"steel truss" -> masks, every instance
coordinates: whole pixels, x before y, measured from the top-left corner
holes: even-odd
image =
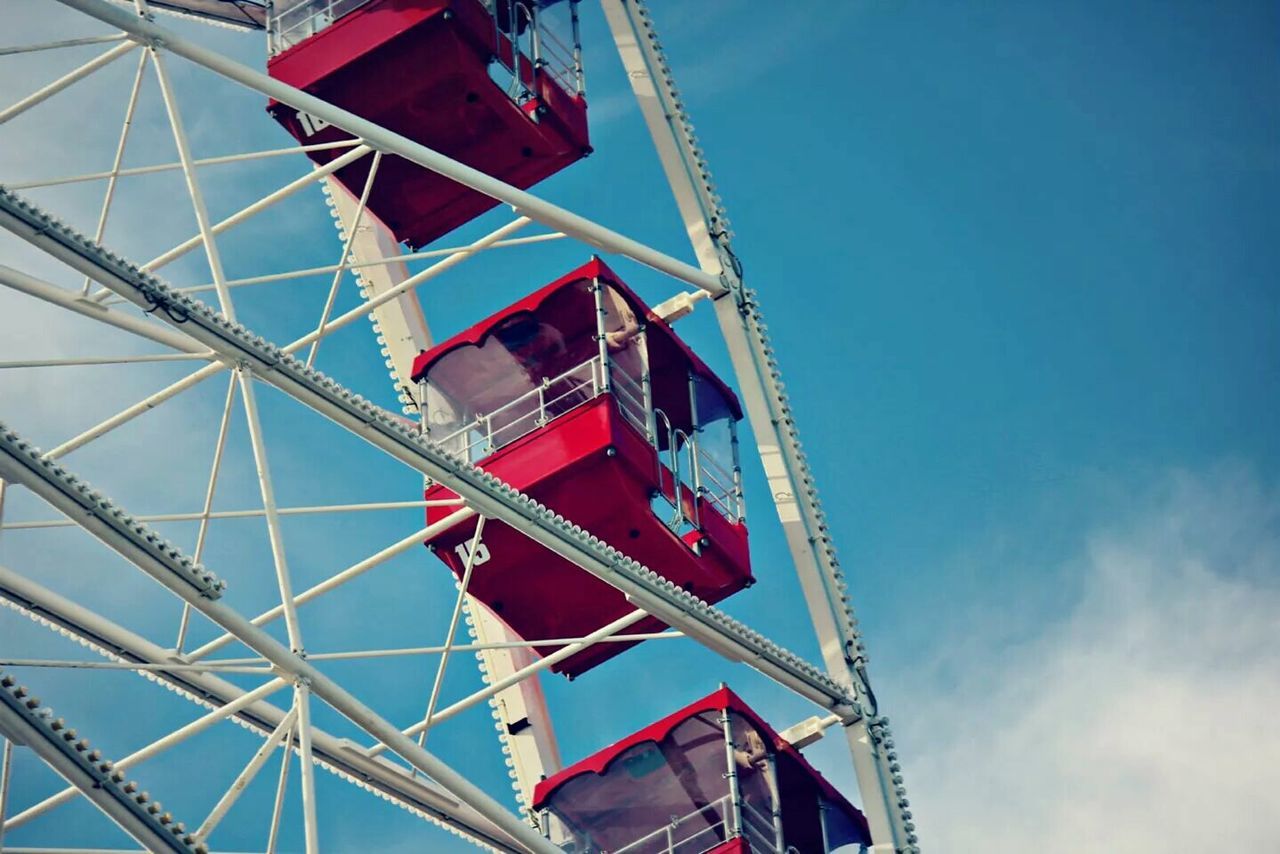
[[[120,170],[136,83],[112,171],[26,184],[30,187],[105,178],[109,183],[95,238],[100,240],[117,177],[180,168],[186,177],[201,233],[136,268],[0,188],[0,224],[80,272],[103,287],[87,301],[9,268],[0,268],[0,282],[179,350],[185,358],[210,359],[210,365],[40,457],[8,431],[0,437],[0,478],[21,482],[180,596],[185,601],[180,649],[189,607],[200,610],[228,631],[221,640],[179,657],[1,569],[0,596],[125,663],[267,736],[236,783],[256,775],[279,742],[321,765],[483,844],[506,850],[549,850],[542,838],[408,738],[475,703],[497,695],[513,707],[499,710],[499,720],[531,719],[538,741],[514,752],[528,790],[531,767],[558,767],[554,739],[532,675],[560,658],[533,659],[466,599],[465,580],[444,647],[377,652],[442,654],[424,720],[399,732],[306,663],[294,608],[371,568],[388,549],[296,597],[290,588],[282,546],[273,532],[273,549],[283,604],[249,622],[219,601],[218,580],[197,566],[205,531],[213,514],[210,504],[232,399],[238,384],[246,404],[263,482],[263,511],[269,522],[289,512],[323,512],[325,508],[275,508],[252,403],[253,378],[276,388],[410,467],[460,494],[464,506],[446,520],[450,526],[473,514],[504,522],[622,591],[638,608],[631,616],[567,647],[561,658],[591,643],[621,640],[628,624],[650,613],[733,661],[742,661],[829,711],[814,730],[840,722],[846,729],[878,851],[917,851],[891,738],[866,680],[866,656],[755,298],[744,286],[722,209],[679,102],[647,11],[637,0],[602,0],[690,235],[700,267],[692,267],[220,56],[103,0],[59,0],[120,29],[129,40],[1,113],[0,122],[24,111],[140,45],[155,67],[179,149],[180,163]],[[398,389],[416,350],[431,343],[413,288],[483,249],[566,237],[632,258],[699,288],[659,307],[664,317],[682,317],[701,296],[712,296],[826,662],[825,674],[480,470],[447,457],[398,420],[311,368],[316,347],[326,334],[369,315]],[[353,133],[344,162],[396,153],[510,205],[520,218],[468,247],[396,256],[396,242],[362,224],[363,202],[334,191],[329,164],[215,224],[208,220],[193,167],[305,151],[305,147],[197,160],[190,156],[160,52],[176,54]],[[194,564],[170,546],[155,548],[144,528],[99,497],[89,497],[51,461],[223,370],[234,372],[203,512],[156,518],[197,517],[202,524]],[[216,235],[316,181],[324,181],[341,227],[342,257],[332,266],[229,281],[221,272]],[[314,332],[280,349],[236,323],[228,288],[333,272],[324,314]],[[220,663],[203,657],[232,639],[243,641],[294,684],[294,704],[287,712],[212,676]],[[482,650],[491,686],[437,712],[439,684],[450,651]],[[345,713],[378,741],[365,750],[316,730],[307,719],[310,693]],[[195,248],[204,248],[215,281],[196,288],[172,289],[150,273]],[[365,303],[332,321],[328,317],[341,276],[356,274]],[[169,322],[173,330],[110,311],[103,304],[128,301]],[[308,850],[317,849],[309,761],[303,761]],[[290,651],[261,632],[259,625],[283,615],[289,624]],[[458,615],[469,608],[477,625],[474,644],[454,644]],[[432,779],[414,778],[376,756],[389,748]],[[414,277],[403,266],[407,257],[448,257]],[[219,292],[221,315],[187,295],[206,288]],[[532,220],[555,230],[547,236],[507,238]],[[228,794],[196,835],[206,835],[235,800]],[[272,848],[288,765],[281,766]],[[423,540],[425,529],[393,547]],[[311,345],[305,362],[289,355]],[[4,528],[33,527],[50,523],[11,523]]]

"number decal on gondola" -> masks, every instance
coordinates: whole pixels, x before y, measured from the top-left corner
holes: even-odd
[[[304,132],[304,136],[309,137],[330,126],[330,123],[320,118],[298,110],[297,115],[297,119]]]
[[[476,548],[473,566],[480,566],[490,560],[490,553],[486,545],[482,541]],[[459,559],[465,562],[469,559],[469,541],[464,541],[455,546],[454,551],[458,555]]]

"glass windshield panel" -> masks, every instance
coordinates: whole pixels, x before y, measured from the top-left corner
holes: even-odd
[[[698,429],[697,438],[700,479],[706,500],[725,517],[736,521],[742,510],[737,506],[734,471],[738,467],[733,441],[734,412],[716,384],[696,375],[694,379]]]
[[[426,374],[428,437],[473,461],[522,436],[595,396],[598,379],[595,303],[590,280],[582,279],[553,292],[535,311],[517,311],[495,324],[478,345],[463,345],[439,358]]]
[[[725,809],[728,790],[724,736],[719,711],[709,710],[679,723],[662,741],[641,743],[620,754],[601,775],[588,772],[570,780],[552,794],[546,805],[559,821],[567,839],[555,839],[568,852],[665,852],[669,850],[692,854],[710,849],[725,839]]]
[[[823,814],[830,851],[842,854],[855,854],[864,850],[862,842],[862,827],[843,811],[842,807],[825,802]]]

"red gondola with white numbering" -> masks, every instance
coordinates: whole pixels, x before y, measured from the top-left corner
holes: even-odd
[[[743,416],[736,395],[598,258],[418,357],[414,366],[426,437],[463,459],[476,464],[706,601],[717,602],[752,583],[737,454],[736,422]],[[468,590],[523,639],[534,640],[582,637],[635,610],[619,591],[501,522],[485,526]],[[428,542],[433,551],[461,578],[476,522],[454,524]],[[626,649],[627,643],[594,644],[552,666],[572,678]],[[456,497],[446,486],[429,485],[425,498],[438,501]],[[428,506],[428,523],[444,520],[456,507]],[[647,617],[630,631],[656,631],[663,624]],[[539,647],[544,656],[557,647]]]
[[[590,152],[577,27],[576,0],[568,3],[573,32],[567,45],[546,23],[545,0],[279,0],[272,6],[270,75],[507,183],[526,189]],[[497,205],[494,200],[399,156],[383,157],[366,205],[400,240],[417,249]],[[302,145],[314,146],[351,140],[352,134],[274,100],[267,109]],[[334,176],[359,199],[371,167],[371,156],[340,167]],[[344,147],[310,149],[308,156],[321,166],[344,154]]]

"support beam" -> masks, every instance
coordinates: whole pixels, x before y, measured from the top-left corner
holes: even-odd
[[[243,792],[270,758],[277,748],[283,747],[286,760],[289,753],[288,743],[285,739],[296,718],[296,710],[291,710],[272,733],[268,736],[211,811],[194,834],[198,840],[207,841],[212,832],[230,810]]]
[[[632,625],[648,615],[643,611],[637,610],[601,628],[557,652],[537,660],[526,667],[450,705],[430,718],[413,725],[404,731],[404,735],[413,735],[424,732],[434,725],[449,719],[467,709],[577,653],[599,641]],[[369,756],[378,756],[387,749],[386,745],[374,745],[366,751]]]
[[[93,612],[0,565],[0,598],[36,620],[108,657],[147,666],[149,676],[190,701],[215,711],[242,698],[246,691],[213,675],[188,670],[183,659]],[[509,840],[488,821],[426,779],[412,780],[399,765],[369,761],[356,746],[313,727],[313,749],[322,767],[360,787],[384,797],[412,813],[437,824],[447,824],[468,838],[504,851],[515,851]],[[233,715],[238,722],[264,736],[276,727],[286,712],[260,699]],[[152,672],[152,666],[182,662],[177,666]]]
[[[182,352],[194,355],[213,357],[209,350],[182,332],[167,326],[102,306],[76,293],[4,265],[0,265],[0,284],[87,317]]]
[[[512,207],[517,212],[608,252],[616,252],[679,279],[717,293],[723,290],[718,278],[548,202],[340,108],[214,52],[104,0],[58,0],[71,7],[119,29],[147,45],[157,45],[236,82],[347,131],[388,154],[396,154]]]
[[[224,706],[215,709],[116,762],[115,770],[125,771],[187,740],[266,698],[287,684],[283,680],[276,678],[242,695]],[[4,824],[0,830],[15,829],[46,813],[56,807],[72,800],[82,792],[74,786],[48,797],[36,804],[16,814]]]
[[[327,514],[414,509],[423,509],[429,507],[459,506],[463,503],[455,498],[426,501],[375,502],[352,504],[324,505],[278,508],[278,515],[285,516]],[[71,527],[76,523],[66,519],[47,519],[8,523],[1,526],[5,530],[17,530]],[[167,514],[144,514],[137,517],[138,521],[149,522],[202,521],[206,518],[205,512],[186,512]],[[265,515],[265,509],[246,509],[246,510],[210,511],[206,514],[209,520],[259,518]]]
[[[702,270],[719,274],[728,292],[716,294],[715,309],[732,361],[741,394],[769,486],[830,677],[851,691],[859,714],[846,722],[846,735],[877,852],[917,851],[915,832],[885,718],[880,716],[866,673],[866,655],[811,471],[800,447],[798,432],[754,293],[743,287],[741,265],[731,246],[732,235],[728,219],[676,89],[645,0],[601,0],[620,55]]]
[[[19,101],[8,108],[0,112],[0,124],[4,124],[62,91],[76,82],[100,69],[133,50],[137,46],[132,42],[125,42],[114,47]]]
[[[119,178],[173,171],[182,169],[182,163],[174,162],[147,166],[124,168],[117,171],[106,171],[24,181],[0,181],[12,190],[23,190],[110,179],[114,175]],[[297,146],[196,159],[190,162],[197,167],[242,162],[280,156],[351,147],[360,143],[358,139],[353,139],[302,146]]]
[[[69,39],[44,43],[0,48],[0,56],[5,56],[72,47],[106,43],[118,42],[127,37],[123,34],[97,36]]]
[[[87,750],[88,741],[75,738],[73,730],[65,729],[65,723],[41,714],[41,704],[10,676],[0,673],[0,736],[27,746],[57,773],[77,788],[104,814],[149,851],[206,854],[204,846],[193,845],[184,832],[171,825],[172,817],[165,814],[163,824],[156,805],[144,794],[138,794],[121,784],[124,778],[115,772],[110,763],[102,760],[100,752]]]
[[[309,681],[310,691],[488,819],[522,849],[543,854],[560,854],[557,849],[459,773],[423,749],[333,681],[228,606],[210,597],[221,585],[208,573],[192,565],[180,551],[140,524],[136,524],[101,495],[93,492],[51,462],[9,429],[0,424],[0,477],[22,484],[63,513],[81,520],[83,529],[228,631],[285,673]]]
[[[183,328],[216,352],[402,462],[452,490],[477,511],[505,523],[625,593],[632,603],[732,660],[746,662],[779,683],[850,721],[859,714],[847,689],[819,672],[816,668],[720,612],[483,471],[458,461],[402,422],[388,417],[385,413],[236,324],[88,242],[0,188],[0,227],[6,228],[139,305],[163,304],[169,313],[184,317]]]

